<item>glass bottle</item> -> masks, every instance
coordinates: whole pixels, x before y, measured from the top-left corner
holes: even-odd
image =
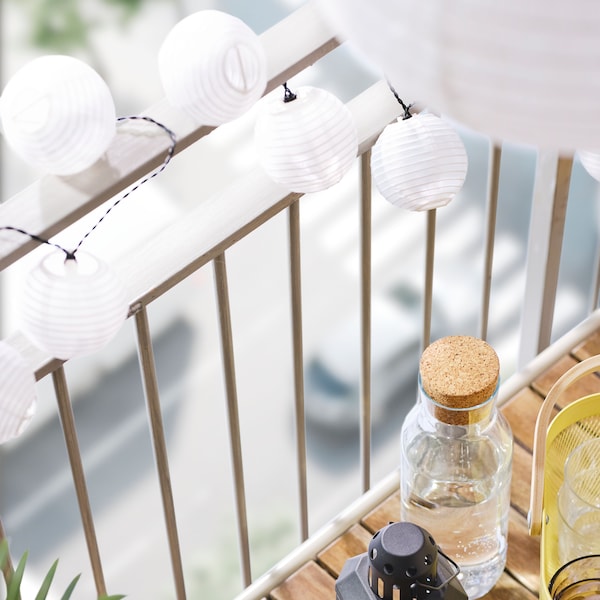
[[[492,588],[502,573],[506,560],[507,538],[512,458],[512,435],[509,425],[495,405],[499,379],[499,360],[493,348],[482,340],[468,336],[449,336],[438,340],[425,349],[420,360],[419,375],[419,398],[403,424],[401,436],[401,519],[414,523],[431,532],[440,548],[459,564],[461,582],[471,600],[482,596]]]

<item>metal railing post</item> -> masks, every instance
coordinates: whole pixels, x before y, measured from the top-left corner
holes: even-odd
[[[173,496],[164,430],[152,343],[146,308],[141,308],[135,315],[136,330],[138,339],[138,352],[141,369],[155,460],[159,481],[168,540],[177,600],[185,600],[186,594],[181,555]]]
[[[499,145],[493,144],[490,149],[490,153],[488,171],[488,181],[486,211],[486,225],[484,245],[484,255],[483,276],[481,310],[480,323],[480,338],[486,341],[488,333],[489,315],[491,291],[493,262],[498,200],[499,183],[502,149]]]
[[[293,358],[295,402],[296,447],[297,457],[301,541],[307,540],[309,534],[308,517],[306,443],[303,352],[302,315],[301,282],[301,265],[299,211],[299,199],[289,206],[290,264]]]
[[[431,340],[432,299],[433,297],[433,280],[434,268],[437,209],[431,209],[427,211],[426,228],[426,244],[425,267],[424,292],[423,321],[422,346],[423,349],[429,345]]]
[[[232,331],[225,255],[221,254],[213,260],[218,305],[222,350],[224,376],[225,380],[231,450],[234,474],[235,495],[238,529],[239,548],[241,557],[241,566],[243,585],[248,587],[252,580],[245,489],[240,427],[236,381]]]
[[[106,587],[91,508],[89,496],[75,424],[75,421],[65,374],[64,367],[60,366],[52,374],[53,382],[58,404],[60,418],[71,468],[73,480],[85,537],[96,589],[98,596],[106,595]]]
[[[371,302],[372,270],[371,264],[372,244],[372,181],[370,163],[371,151],[367,150],[360,156],[360,183],[361,187],[360,202],[360,227],[361,237],[360,241],[361,269],[361,361],[360,393],[361,405],[360,438],[362,486],[363,493],[371,487]]]

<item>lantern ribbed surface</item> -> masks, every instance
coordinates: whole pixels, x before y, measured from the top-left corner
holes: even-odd
[[[405,101],[417,101],[497,140],[506,140],[570,152],[580,149],[600,150],[600,80],[598,76],[600,61],[600,11],[596,0],[528,0],[506,0],[502,2],[487,0],[370,0],[319,0],[319,5],[339,36],[351,40],[385,75]]]
[[[112,96],[105,82],[90,66],[75,58],[59,55],[49,55],[32,60],[20,69],[8,82],[0,99],[0,113],[4,135],[8,144],[24,161],[35,167],[56,175],[70,175],[86,169],[98,160],[107,149],[116,132],[116,114]]]
[[[339,182],[351,167],[357,155],[358,144],[355,123],[349,110],[336,96],[322,89],[306,86],[295,89],[296,99],[285,103],[282,97],[274,95],[266,100],[257,119],[255,131],[255,141],[259,159],[266,173],[276,182],[295,192],[306,193],[322,191]]]
[[[128,315],[128,303],[123,285],[109,266],[90,254],[78,251],[76,260],[65,260],[65,253],[57,251],[46,256],[30,273],[25,284],[21,318],[23,331],[40,349],[59,359],[68,359],[93,352],[103,347],[116,335]]]
[[[260,39],[243,21],[229,14],[214,10],[203,10],[190,15],[177,23],[168,34],[160,47],[158,55],[158,69],[163,88],[169,103],[185,112],[200,124],[217,126],[237,118],[251,108],[264,92],[267,81],[266,56]]]
[[[25,429],[35,414],[36,404],[35,377],[33,373],[24,359],[15,349],[4,341],[0,341],[0,445],[20,435]]]
[[[595,180],[600,181],[600,153],[589,152],[580,150],[578,153],[581,162],[583,166],[590,176],[594,178]]]
[[[373,182],[384,198],[393,204],[411,210],[418,211],[432,209],[445,206],[462,188],[467,173],[468,159],[463,143],[456,131],[440,118],[430,113],[420,113],[407,119],[400,119],[386,127],[373,147],[371,161]]]

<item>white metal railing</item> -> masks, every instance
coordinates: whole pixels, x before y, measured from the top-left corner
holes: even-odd
[[[370,364],[371,278],[371,186],[368,151],[382,129],[402,112],[384,80],[366,89],[348,103],[358,128],[361,181],[360,199],[361,291],[361,475],[363,496],[327,526],[312,535],[309,530],[304,393],[300,207],[298,194],[288,193],[257,170],[247,173],[175,220],[147,242],[143,242],[112,265],[131,290],[129,315],[135,322],[137,345],[165,523],[175,597],[186,598],[186,587],[156,369],[147,306],[211,262],[214,269],[234,483],[240,562],[244,591],[239,598],[260,598],[354,520],[398,485],[394,474],[372,486],[371,478]],[[294,402],[300,543],[297,549],[265,575],[253,583],[243,460],[244,451],[240,430],[233,331],[230,314],[226,250],[248,234],[286,210],[288,218]],[[596,313],[546,352],[549,345],[572,160],[542,154],[537,174],[531,233],[524,315],[521,332],[521,372],[505,384],[502,398],[507,398],[515,385],[528,381],[547,366],[551,357],[599,325]],[[138,128],[123,127],[107,152],[105,163],[112,168],[95,167],[69,178],[45,177],[0,206],[0,221],[50,238],[160,165],[168,141]],[[27,358],[38,380],[52,377],[97,594],[106,593],[105,570],[111,558],[100,554],[64,364],[34,348],[21,334],[12,335],[6,340]],[[339,44],[310,2],[261,36],[269,59],[269,91],[334,49]],[[489,317],[501,157],[501,147],[491,147],[490,156],[483,264],[480,335],[486,339]],[[177,154],[209,135],[211,128],[194,126],[181,114],[162,102],[143,113],[170,127],[177,135]],[[434,274],[436,210],[426,215],[423,323],[422,344],[430,339]],[[0,268],[5,269],[31,251],[36,244],[18,236],[1,236],[0,241]]]

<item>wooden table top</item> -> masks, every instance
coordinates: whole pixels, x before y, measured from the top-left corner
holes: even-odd
[[[510,423],[514,434],[514,449],[507,559],[505,571],[496,585],[484,598],[488,600],[532,600],[538,597],[540,565],[539,553],[540,539],[529,536],[527,527],[532,459],[533,435],[538,411],[545,396],[558,378],[578,361],[600,353],[600,330],[592,334],[569,353],[563,356],[529,386],[521,390],[502,406],[502,411]],[[335,581],[348,557],[366,552],[372,535],[390,522],[399,520],[400,510],[399,493],[395,493],[366,515],[346,532],[271,592],[269,596],[272,600],[335,600]],[[565,405],[576,399],[600,391],[600,378],[592,373],[573,384],[561,400],[561,404]]]

